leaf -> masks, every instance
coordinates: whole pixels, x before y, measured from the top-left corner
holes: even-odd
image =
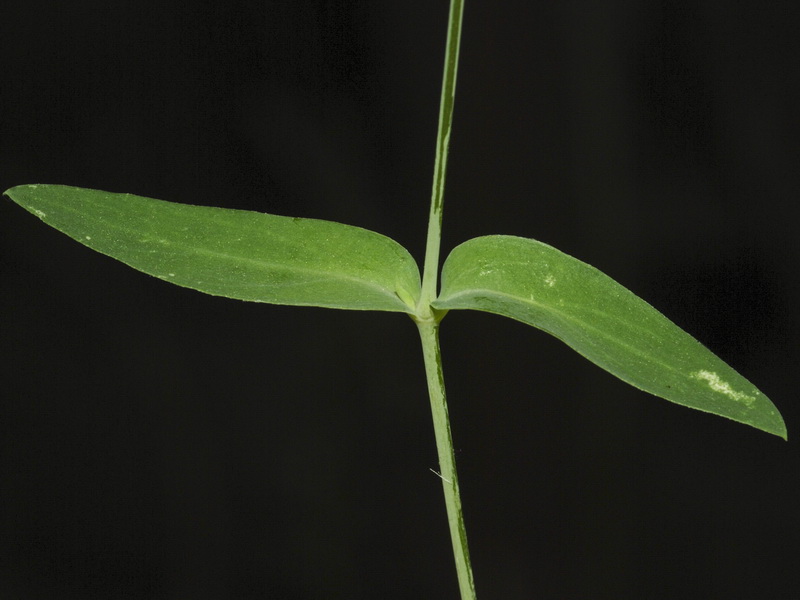
[[[732,419],[786,438],[786,428],[781,416],[769,399],[723,361],[643,300],[593,267],[538,241],[510,236],[487,236],[470,240],[454,249],[443,265],[441,294],[433,304],[436,309],[474,309],[506,316],[541,329],[557,337],[591,361],[637,388],[679,404]]]
[[[249,301],[346,309],[393,311],[412,313],[419,296],[420,281],[418,268],[409,253],[393,240],[371,231],[328,221],[278,216],[249,211],[186,205],[136,196],[56,185],[24,185],[7,190],[6,195],[45,222],[83,244],[158,278],[210,294]]]

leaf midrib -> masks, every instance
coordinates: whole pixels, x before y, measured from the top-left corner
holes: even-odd
[[[449,295],[447,300],[455,299],[466,296],[475,295],[494,296],[509,299],[556,314],[580,328],[594,332],[598,337],[607,340],[637,356],[646,358],[648,362],[654,363],[683,378],[688,377],[688,374],[652,356],[641,351],[616,337],[612,336],[588,323],[565,313],[548,305],[543,304],[530,299],[500,291],[480,288],[470,288],[454,294]],[[625,377],[619,378],[636,387],[641,387]],[[547,332],[562,339],[556,332]],[[538,325],[528,322],[537,328],[543,329]],[[488,312],[496,312],[490,310],[482,309]],[[603,314],[610,317],[608,313],[603,312]],[[511,316],[500,313],[503,316]],[[584,354],[579,349],[579,353]]]
[[[331,274],[331,272],[299,265],[293,265],[290,269],[303,273],[315,275],[321,280],[341,280],[356,283],[363,287],[375,290],[395,303],[402,306],[406,309],[408,308],[396,295],[393,290],[369,280],[342,273]],[[162,237],[160,241],[168,245],[182,246],[189,253],[193,252],[221,259],[230,263],[243,262],[258,267],[258,270],[267,270],[271,267],[285,267],[283,263],[266,261],[262,259],[255,259],[226,252],[204,248],[185,243],[182,244]],[[107,220],[103,220],[104,227],[109,231],[115,231],[127,234],[136,233],[136,230],[130,229]],[[82,216],[81,211],[70,205],[59,205],[56,210],[63,210],[75,215]],[[99,205],[106,209],[115,210],[113,206],[102,203],[91,202],[91,204]],[[74,238],[83,244],[92,247],[85,240],[78,238]],[[28,206],[34,211],[38,210],[29,202]],[[192,231],[191,223],[185,231]],[[106,252],[102,252],[112,258],[116,258]],[[257,286],[258,282],[250,285]],[[119,212],[125,212],[115,209]]]

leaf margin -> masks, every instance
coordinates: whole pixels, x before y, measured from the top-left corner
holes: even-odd
[[[248,301],[297,306],[311,306],[352,310],[373,310],[413,314],[416,308],[408,303],[419,300],[420,278],[418,266],[406,249],[395,241],[379,233],[355,226],[324,220],[282,216],[254,211],[183,204],[134,195],[55,184],[26,184],[9,188],[4,195],[52,227],[83,245],[150,275],[177,285],[212,295]],[[365,265],[375,258],[366,249],[380,250],[393,258],[378,278],[372,270],[373,279],[353,277],[355,290],[359,287],[374,288],[370,293],[373,301],[364,303],[320,300],[291,302],[271,300],[245,294],[229,294],[212,285],[206,289],[188,283],[189,276],[179,276],[174,265],[164,264],[157,268],[143,268],[113,254],[114,240],[105,240],[101,245],[86,227],[65,225],[63,215],[56,219],[51,212],[54,208],[77,213],[76,209],[55,206],[58,202],[43,196],[49,193],[65,196],[80,194],[97,198],[105,195],[105,200],[135,202],[159,212],[164,211],[193,212],[207,220],[231,218],[243,222],[250,219],[264,225],[268,222],[277,223],[283,228],[290,225],[334,237],[340,235],[353,241],[364,241],[361,257],[353,253],[345,258],[351,263],[347,267],[360,275],[371,270]],[[151,239],[140,239],[144,245],[172,242],[159,236],[157,218],[147,225],[152,226]],[[317,254],[324,257],[326,251],[334,254],[342,248],[335,248],[334,239],[329,239],[327,244],[320,242],[322,249]],[[218,251],[222,257],[227,249],[223,245]],[[327,274],[324,269],[317,274],[323,279]]]
[[[711,351],[640,297],[594,267],[542,242],[517,236],[489,235],[471,239],[455,247],[445,261],[442,270],[442,283],[439,295],[432,305],[437,310],[471,309],[497,314],[525,323],[556,337],[593,363],[634,387],[671,402],[734,420],[787,439],[786,426],[777,408],[762,392]],[[669,383],[659,386],[619,371],[619,367],[610,367],[597,359],[597,350],[590,341],[582,345],[569,327],[558,328],[558,317],[545,324],[535,322],[531,316],[534,312],[515,309],[513,305],[521,299],[510,296],[504,297],[500,289],[493,289],[491,285],[513,287],[508,280],[513,269],[508,265],[516,260],[517,276],[521,265],[531,266],[530,257],[524,253],[534,248],[539,270],[534,272],[538,283],[531,282],[526,295],[545,297],[564,283],[570,283],[569,271],[546,273],[552,267],[551,262],[559,260],[585,275],[585,279],[611,287],[616,295],[612,300],[622,299],[634,305],[660,326],[679,332],[685,338],[682,344],[669,339],[681,352],[704,356],[708,363],[681,372],[685,385],[696,389],[697,398],[687,398],[682,390]],[[484,283],[484,288],[477,287],[470,291],[464,286],[470,278]],[[495,254],[505,256],[505,263],[481,246],[497,248],[498,243],[502,251]],[[601,313],[613,304],[605,297],[606,307],[600,301]],[[690,362],[695,358],[683,358]],[[459,284],[459,278],[466,281]]]

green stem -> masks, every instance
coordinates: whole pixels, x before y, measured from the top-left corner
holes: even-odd
[[[427,320],[417,320],[423,350],[440,471],[438,474],[442,483],[459,586],[462,600],[476,600],[476,595],[469,554],[465,524],[462,511],[458,479],[456,470],[454,449],[446,399],[438,332],[439,328],[438,317]]]
[[[432,192],[422,284],[420,306],[428,306],[437,296],[437,284],[446,170],[453,114],[463,11],[463,0],[451,0],[446,47],[435,158]]]
[[[419,329],[425,365],[440,470],[438,474],[442,481],[451,539],[460,591],[462,600],[477,600],[470,560],[455,463],[454,447],[448,414],[439,340],[439,323],[444,313],[433,309],[431,304],[436,298],[446,170],[452,122],[464,0],[451,0],[448,27],[436,149],[431,204],[420,300],[414,318]]]

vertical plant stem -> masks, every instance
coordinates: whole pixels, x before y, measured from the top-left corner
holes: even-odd
[[[447,406],[439,340],[439,325],[438,318],[417,321],[422,344],[440,469],[439,475],[442,483],[459,586],[462,600],[476,600],[476,594],[468,547],[466,531],[462,510],[453,443]]]
[[[444,314],[430,307],[438,292],[437,287],[446,170],[453,114],[464,0],[451,0],[449,16],[437,138],[431,204],[420,300],[414,317],[420,333],[424,358],[441,477],[460,591],[462,600],[476,600],[476,596],[460,496],[453,442],[448,413],[439,340],[439,323]]]
[[[444,195],[446,171],[454,104],[463,12],[463,0],[451,0],[446,47],[435,158],[431,203],[429,217],[425,259],[424,263],[420,306],[426,306],[436,298]]]

